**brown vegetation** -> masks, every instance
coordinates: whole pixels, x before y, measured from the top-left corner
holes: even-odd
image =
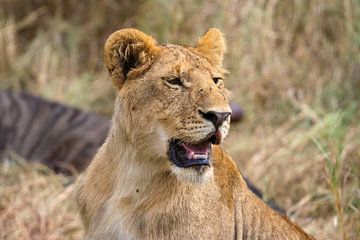
[[[246,119],[241,125],[233,126],[225,147],[238,163],[239,169],[264,190],[267,199],[274,198],[286,208],[291,219],[298,222],[318,239],[358,239],[360,235],[360,112],[360,4],[353,0],[333,0],[302,1],[288,0],[194,1],[182,0],[161,1],[131,0],[117,1],[44,1],[3,0],[0,4],[0,89],[22,89],[99,113],[110,114],[113,102],[111,84],[103,65],[103,43],[110,33],[117,29],[125,27],[136,27],[152,35],[161,42],[189,43],[212,26],[221,27],[227,37],[228,49],[225,65],[229,71],[227,85],[232,91],[234,99],[241,103],[246,112]],[[73,185],[62,186],[68,178],[38,171],[36,167],[11,162],[0,169],[0,239],[62,239],[80,235],[80,224],[68,194]]]

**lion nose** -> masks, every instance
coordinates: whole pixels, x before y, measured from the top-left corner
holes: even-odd
[[[212,122],[217,130],[228,117],[231,113],[232,112],[219,112],[213,111],[203,112],[200,110],[199,109],[199,114],[205,119]]]

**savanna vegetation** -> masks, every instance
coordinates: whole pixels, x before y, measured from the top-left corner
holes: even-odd
[[[0,0],[0,89],[24,90],[100,114],[111,115],[113,105],[114,93],[103,63],[103,43],[110,33],[120,28],[135,27],[155,37],[161,43],[169,42],[183,44],[196,43],[197,37],[213,26],[221,28],[227,38],[228,50],[226,66],[229,71],[226,82],[234,100],[240,103],[247,115],[241,124],[232,126],[231,133],[224,146],[237,162],[240,170],[263,190],[265,199],[274,199],[283,207],[287,209],[289,217],[318,239],[360,239],[360,2],[356,0],[228,0],[221,1],[189,0],[118,0],[88,1],[62,0],[53,1],[39,0]],[[2,163],[0,170],[0,239],[79,239],[82,229],[71,194],[74,178],[56,175],[44,167],[30,164],[15,155]]]

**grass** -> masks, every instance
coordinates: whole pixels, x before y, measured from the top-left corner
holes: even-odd
[[[346,191],[346,183],[348,176],[351,176],[351,172],[359,174],[356,170],[357,164],[354,162],[350,167],[346,165],[347,156],[349,149],[344,149],[345,145],[345,138],[347,134],[351,134],[349,129],[347,129],[348,124],[345,123],[350,119],[354,119],[351,117],[354,113],[352,107],[351,109],[330,114],[325,118],[326,129],[323,133],[313,137],[312,139],[322,154],[326,167],[326,174],[327,180],[332,196],[332,203],[336,212],[336,220],[338,223],[343,239],[348,239],[348,232],[346,229],[346,217],[344,212],[347,211],[351,203],[346,203],[347,199],[343,192]],[[342,175],[344,174],[349,175],[345,177]],[[347,167],[350,169],[343,169]]]
[[[0,60],[0,89],[24,90],[102,114],[111,115],[113,103],[113,91],[102,62],[102,46],[107,36],[116,29],[124,27],[136,27],[152,35],[162,43],[171,42],[187,44],[193,42],[212,25],[222,29],[226,36],[229,50],[225,63],[230,73],[227,77],[227,85],[233,93],[233,99],[242,104],[247,116],[242,124],[233,126],[225,147],[237,162],[240,170],[265,191],[265,198],[274,199],[287,209],[290,217],[319,239],[360,239],[360,233],[360,71],[360,2],[353,0],[300,0],[258,0],[228,1],[180,0],[94,1],[39,1],[5,0],[0,3],[0,50],[3,56]],[[67,230],[71,224],[75,227],[74,238],[82,231],[69,194],[72,184],[64,186],[65,177],[37,170],[39,166],[33,166],[13,160],[7,169],[1,167],[0,226],[5,226],[0,239],[52,239],[73,237]],[[34,230],[28,219],[43,219],[51,227],[41,230]],[[45,209],[53,209],[44,215],[39,214]],[[55,200],[60,196],[67,196],[61,201]],[[42,182],[49,182],[45,187]]]
[[[31,165],[27,162],[13,154],[11,159],[6,160],[0,171],[0,228],[2,229],[0,233],[0,239],[22,239],[26,240],[45,239],[80,239],[82,231],[82,227],[72,195],[74,179],[70,177],[58,176],[45,167],[40,165]]]

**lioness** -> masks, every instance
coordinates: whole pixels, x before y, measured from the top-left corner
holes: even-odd
[[[223,56],[226,50],[224,39],[220,31],[213,28],[200,38],[195,47],[174,45],[158,45],[153,38],[135,29],[123,29],[112,34],[105,43],[105,63],[117,91],[117,95],[111,129],[107,138],[87,170],[79,181],[78,192],[78,201],[85,228],[85,239],[152,239],[156,240],[185,239],[313,239],[285,217],[276,213],[249,191],[234,162],[219,146],[228,133],[231,113],[223,80],[225,71],[222,66]]]

